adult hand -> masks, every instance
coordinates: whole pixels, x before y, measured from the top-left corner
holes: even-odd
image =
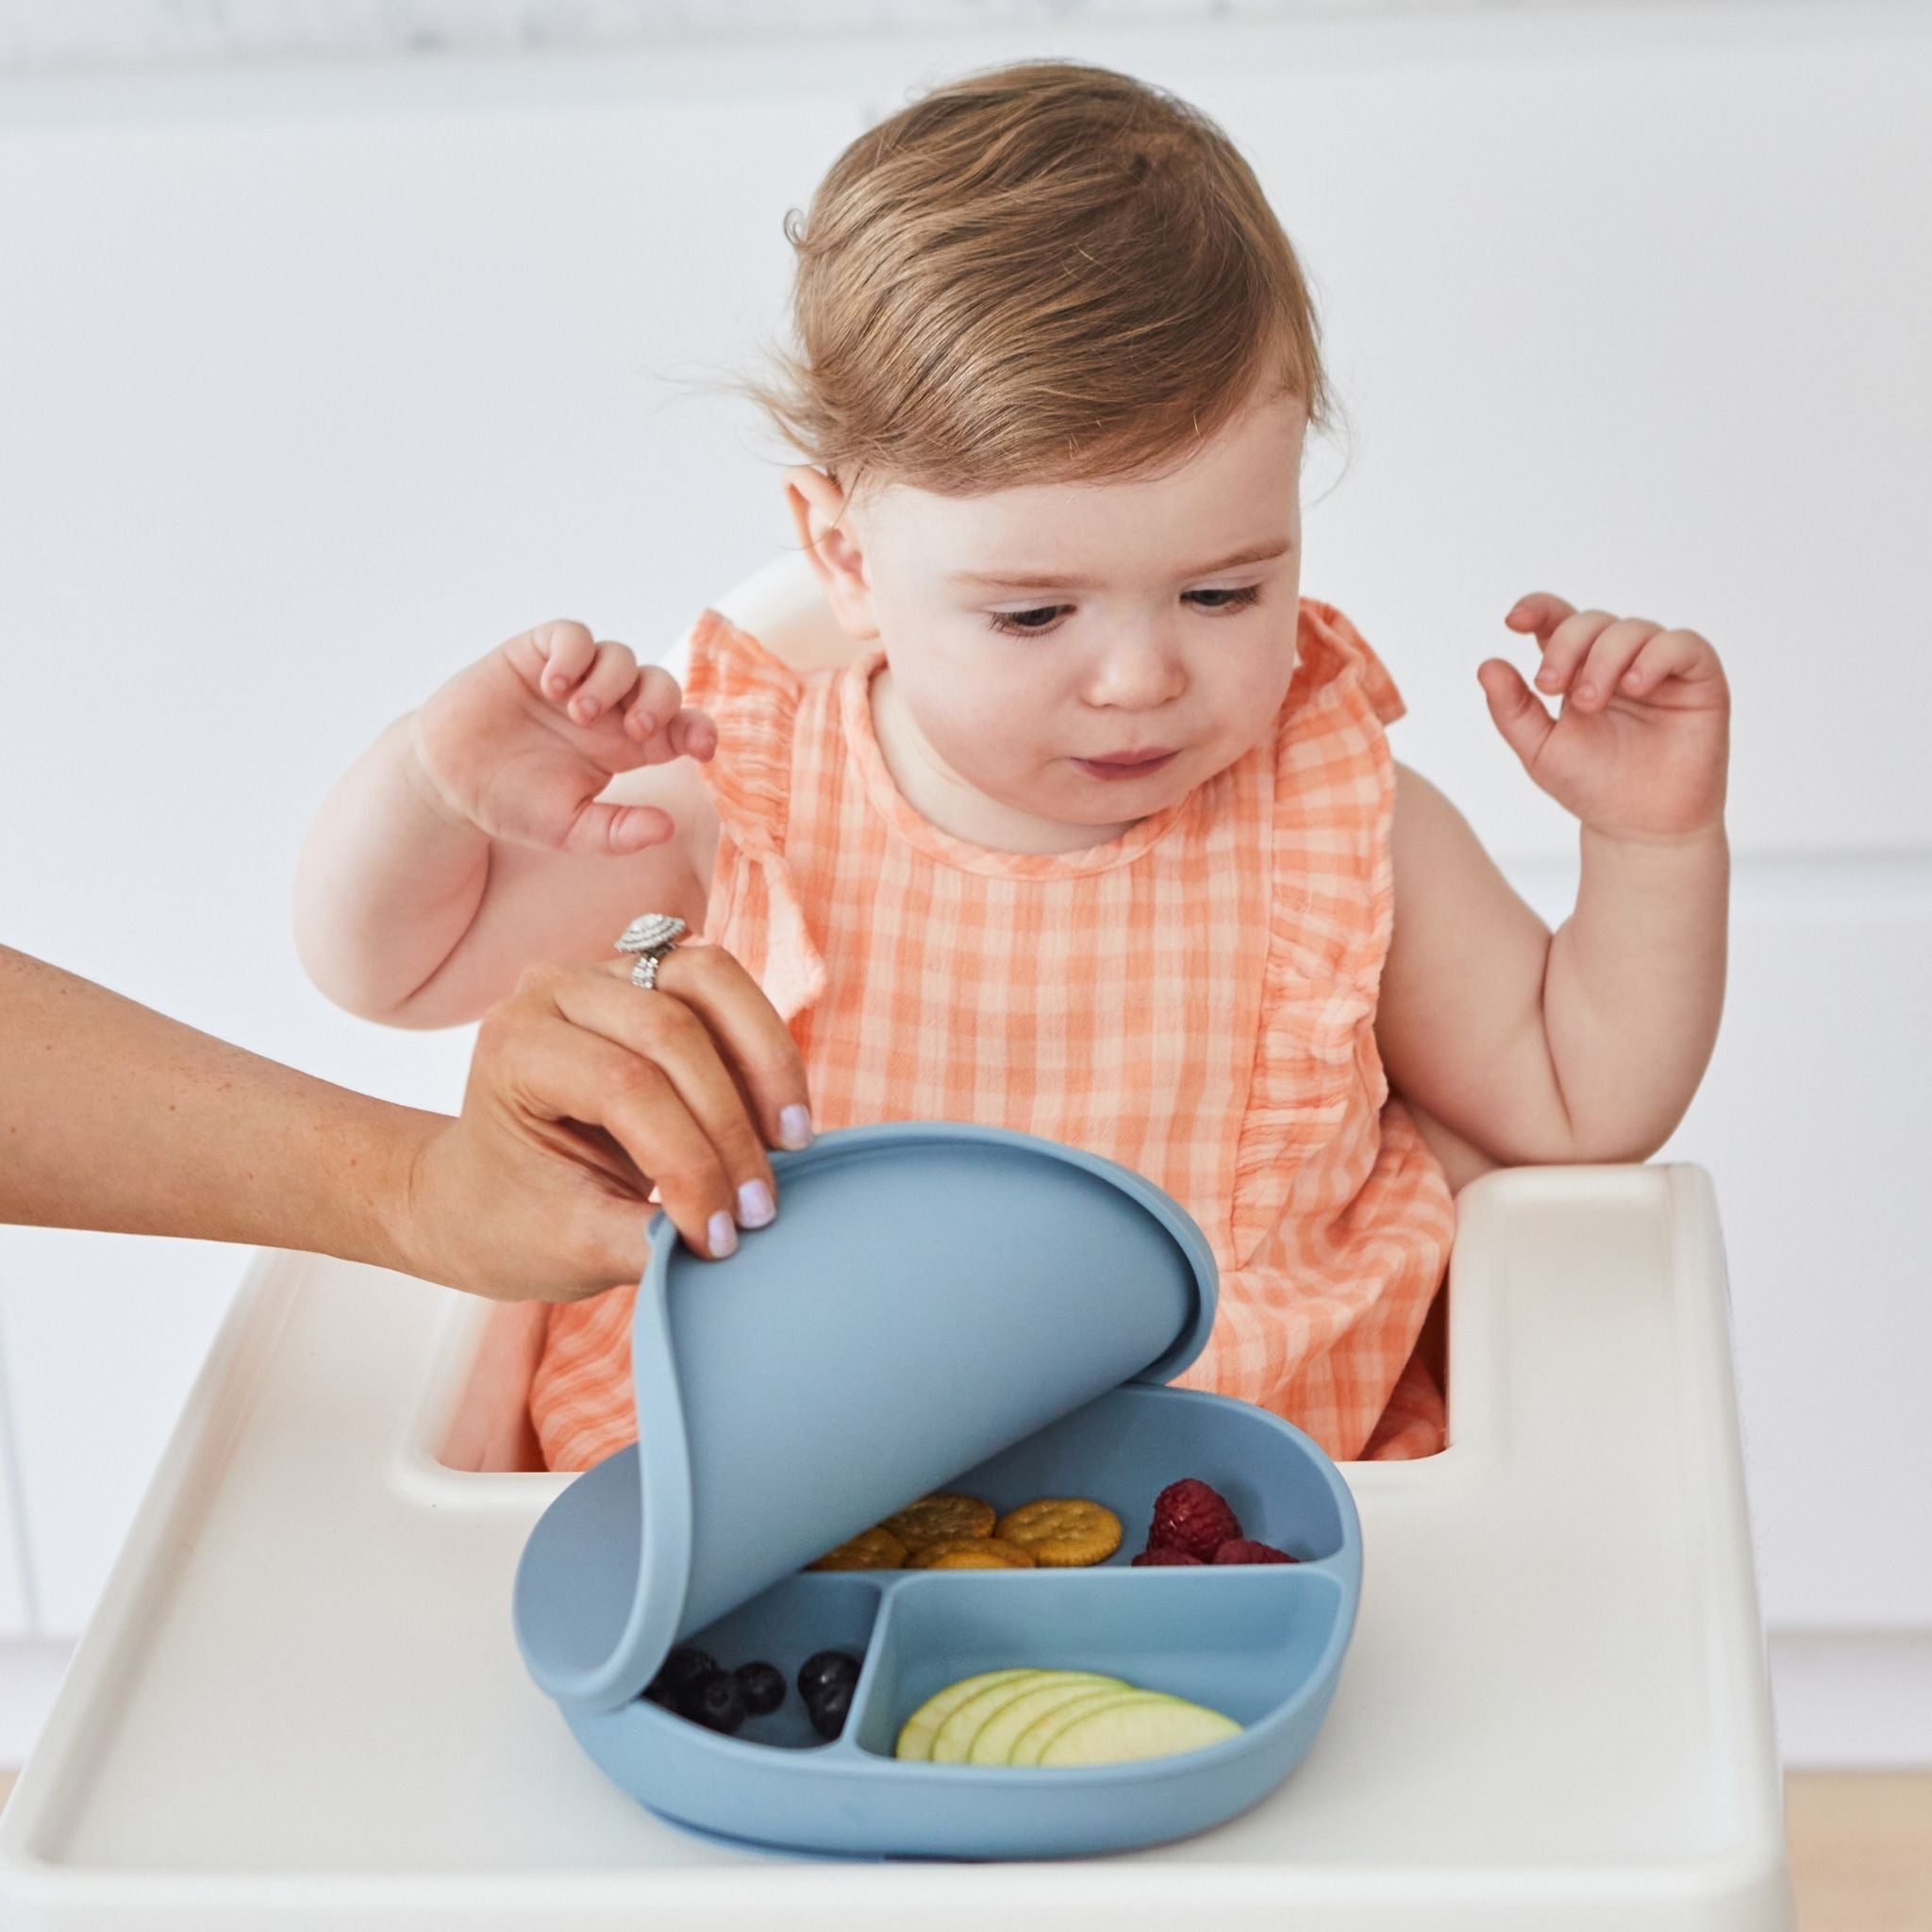
[[[483,1017],[461,1115],[426,1137],[408,1170],[405,1268],[497,1298],[577,1299],[637,1277],[643,1267],[654,1185],[665,1213],[695,1253],[715,1259],[736,1247],[736,1226],[761,1226],[775,1214],[775,1188],[766,1148],[805,1146],[810,1138],[806,1073],[791,1034],[743,965],[721,946],[686,942],[662,958],[655,990],[629,985],[630,959],[577,967],[541,966],[525,971],[515,992]]]

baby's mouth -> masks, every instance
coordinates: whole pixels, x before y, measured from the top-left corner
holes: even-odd
[[[1165,769],[1179,754],[1177,750],[1169,750],[1147,758],[1126,761],[1110,758],[1105,759],[1074,758],[1071,761],[1090,776],[1113,782],[1141,778]]]

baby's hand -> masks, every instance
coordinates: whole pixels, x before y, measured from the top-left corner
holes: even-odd
[[[716,727],[704,712],[684,708],[678,684],[661,666],[639,666],[631,650],[618,642],[597,641],[581,624],[558,621],[525,632],[457,675],[427,699],[415,717],[416,759],[443,805],[493,838],[561,852],[621,856],[666,841],[676,830],[668,815],[654,807],[600,804],[599,795],[615,774],[688,755],[706,761],[716,752]]]
[[[1700,634],[1594,610],[1581,612],[1549,592],[1526,595],[1504,619],[1511,628],[1534,633],[1542,650],[1538,690],[1564,700],[1554,720],[1507,659],[1490,658],[1477,670],[1492,718],[1537,784],[1592,830],[1607,836],[1654,840],[1693,836],[1721,824],[1724,802],[1730,698],[1722,667],[1711,645]]]

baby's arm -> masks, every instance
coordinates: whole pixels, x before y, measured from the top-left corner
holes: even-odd
[[[675,680],[575,625],[551,625],[525,634],[457,676],[414,712],[391,724],[335,787],[313,824],[297,871],[296,940],[306,969],[331,1000],[365,1017],[409,1026],[450,1025],[474,1018],[511,989],[531,962],[597,958],[639,911],[670,911],[701,927],[705,894],[692,852],[707,805],[691,758],[711,756],[716,730],[703,714],[683,709]]]
[[[1437,1158],[1452,1193],[1457,1193],[1470,1182],[1504,1164],[1439,1120],[1407,1095],[1402,1096],[1421,1137]]]
[[[1492,659],[1481,671],[1493,717],[1538,783],[1581,818],[1582,874],[1575,910],[1554,936],[1509,888],[1455,808],[1426,781],[1398,767],[1394,840],[1394,930],[1383,976],[1376,1037],[1391,1085],[1504,1163],[1645,1159],[1668,1139],[1694,1094],[1715,1041],[1724,982],[1729,853],[1722,822],[1729,699],[1715,654],[1703,638],[1534,597],[1510,616],[1545,644],[1541,687],[1569,695],[1554,722],[1507,664]]]

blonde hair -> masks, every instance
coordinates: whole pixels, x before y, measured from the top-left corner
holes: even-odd
[[[1293,250],[1246,161],[1211,119],[1163,91],[1098,66],[1054,61],[1019,64],[968,76],[923,96],[852,142],[785,230],[795,250],[794,353],[779,352],[777,380],[741,384],[799,452],[848,487],[877,477],[956,496],[1045,481],[1091,481],[1143,475],[1182,459],[1271,378],[1305,405],[1311,429],[1328,426],[1330,404],[1313,308]]]

